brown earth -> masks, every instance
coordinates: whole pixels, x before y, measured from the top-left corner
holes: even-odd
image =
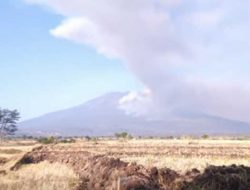
[[[196,189],[213,190],[249,190],[250,188],[250,167],[231,165],[233,166],[209,166],[209,167],[205,169],[204,173],[195,177],[190,183],[185,183],[184,187],[183,185],[183,190],[192,190]]]
[[[0,165],[5,165],[3,164],[7,163],[8,159],[3,157],[0,157]]]
[[[47,160],[52,163],[57,162],[64,163],[72,167],[80,177],[80,182],[77,190],[192,190],[196,189],[209,190],[250,190],[250,167],[236,166],[235,165],[226,167],[225,166],[219,167],[211,166],[205,169],[204,173],[200,173],[197,169],[187,172],[184,176],[172,170],[168,169],[146,168],[144,166],[133,163],[124,162],[117,158],[113,158],[106,155],[94,155],[87,151],[64,151],[61,146],[59,151],[56,147],[41,146],[26,154],[23,157],[12,169],[15,170],[24,164],[35,163]]]

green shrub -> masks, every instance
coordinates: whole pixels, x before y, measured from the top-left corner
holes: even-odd
[[[206,134],[204,134],[204,136],[203,134],[201,138],[204,139],[208,139],[210,137]]]
[[[70,139],[65,139],[58,141],[61,143],[75,143],[76,141],[76,140],[72,138]]]
[[[131,139],[134,137],[126,132],[122,132],[120,133],[115,133],[115,137],[119,139],[121,138],[122,139]]]
[[[88,141],[92,140],[91,139],[91,137],[89,136],[85,136],[85,139]]]
[[[39,143],[46,144],[51,144],[56,143],[56,139],[53,137],[41,137],[43,138],[39,138],[38,141]]]

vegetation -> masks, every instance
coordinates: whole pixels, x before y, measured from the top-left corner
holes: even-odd
[[[132,139],[133,138],[132,135],[131,135],[126,132],[122,132],[120,133],[115,133],[115,137],[119,139],[121,138],[124,139]]]
[[[100,140],[96,137],[94,137],[90,139],[95,143],[93,144],[98,144],[98,140]]]
[[[91,137],[89,136],[85,136],[85,139],[88,141],[92,140],[91,139]]]
[[[17,122],[20,118],[20,115],[18,111],[17,110],[13,110],[3,109],[0,108],[0,140],[2,140],[4,136],[10,135],[14,135],[14,134],[17,130]]]
[[[10,149],[0,149],[0,154],[17,154],[22,152],[22,151],[18,149],[12,149],[14,148]]]
[[[56,163],[51,164],[47,162],[41,162],[43,163],[34,164],[24,167],[17,171],[12,171],[0,177],[0,189],[3,190],[60,190],[72,190],[76,189],[76,186],[78,182],[78,177],[73,171],[73,170],[62,164]]]
[[[204,134],[203,136],[202,134],[202,139],[208,139],[210,137],[206,134]]]
[[[76,141],[76,140],[72,138],[67,138],[69,139],[63,139],[58,142],[60,143],[75,143]]]
[[[42,137],[38,139],[38,142],[44,144],[51,144],[56,143],[56,139],[52,136],[50,137]]]
[[[75,139],[71,138],[59,138],[51,136],[49,137],[42,137],[38,139],[38,142],[42,144],[48,144],[63,143],[75,143],[76,141]]]

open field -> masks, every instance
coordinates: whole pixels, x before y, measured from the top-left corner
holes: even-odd
[[[250,141],[226,140],[151,140],[130,140],[122,141],[124,140],[116,141],[112,140],[110,141],[84,142],[80,142],[73,144],[59,144],[57,150],[70,151],[79,151],[77,152],[86,151],[94,155],[103,154],[117,158],[129,162],[136,162],[147,167],[154,167],[163,168],[165,167],[182,172],[195,168],[202,170],[208,165],[222,165],[241,164],[250,166]]]
[[[241,189],[231,185],[234,189],[250,190],[250,169],[242,166],[230,166],[231,164],[250,166],[250,141],[244,140],[171,140],[149,139],[113,140],[98,140],[78,140],[74,143],[62,143],[46,145],[42,145],[33,141],[11,141],[0,146],[0,190],[10,189],[39,189],[43,190],[58,189],[62,190],[71,189],[94,189],[92,190],[105,189],[111,190],[122,189],[127,190],[138,187],[137,189],[195,189],[214,189],[219,187],[211,185],[224,180],[224,182],[232,177],[233,185],[240,181],[234,182],[236,177],[241,178]],[[230,167],[210,167],[210,165],[220,166],[225,165]],[[219,184],[221,188],[225,190],[229,188]],[[214,174],[207,179],[206,177],[212,173]],[[219,180],[217,174],[221,174]],[[193,185],[191,181],[195,181]],[[200,181],[203,181],[200,186]]]

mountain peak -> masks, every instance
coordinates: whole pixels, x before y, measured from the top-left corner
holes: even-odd
[[[189,134],[200,135],[205,133],[208,134],[241,134],[250,133],[250,124],[238,121],[229,120],[229,119],[206,115],[202,113],[197,113],[194,118],[193,114],[186,114],[173,120],[163,120],[153,121],[143,117],[135,117],[126,114],[123,110],[119,109],[119,100],[127,94],[126,92],[115,92],[113,93],[108,93],[88,101],[85,103],[75,107],[51,113],[29,120],[20,123],[20,134],[39,135],[39,136],[55,134],[65,136],[73,136],[78,135],[82,136],[87,135],[99,136],[112,135],[117,132],[125,131],[135,135],[145,135],[150,136],[155,135],[160,136]]]

